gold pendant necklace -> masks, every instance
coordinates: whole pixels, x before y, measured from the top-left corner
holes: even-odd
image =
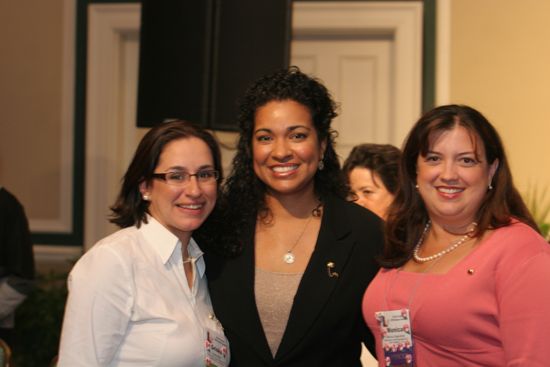
[[[321,205],[323,204],[319,203],[312,211],[311,214],[304,227],[302,231],[295,242],[290,249],[288,249],[286,253],[283,256],[283,260],[286,264],[290,264],[289,265],[294,263],[296,259],[294,253],[292,252],[297,245],[304,234],[309,224],[313,217],[320,217],[321,215]]]
[[[307,221],[302,231],[297,239],[291,248],[287,250],[283,257],[283,261],[288,264],[291,264],[295,262],[295,256],[292,252],[299,242],[305,232],[306,229],[308,225],[313,217],[313,215],[311,215]]]

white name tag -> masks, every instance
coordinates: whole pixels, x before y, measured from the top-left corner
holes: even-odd
[[[413,343],[409,309],[381,311],[375,313],[375,317],[380,327],[382,345],[385,361],[387,367],[409,367],[414,366],[414,348]]]
[[[206,350],[205,367],[227,367],[229,363],[230,356],[228,346],[228,342],[224,334],[215,331],[211,329],[206,329],[205,346]]]

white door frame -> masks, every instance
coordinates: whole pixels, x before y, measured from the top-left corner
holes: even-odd
[[[137,89],[137,85],[127,85],[127,80],[131,81],[133,77],[125,78],[125,61],[123,57],[127,39],[139,35],[141,4],[93,4],[88,7],[88,45],[87,68],[86,105],[86,148],[85,159],[86,163],[85,200],[84,246],[87,250],[101,237],[105,235],[105,229],[110,227],[107,223],[108,208],[116,194],[111,183],[120,182],[118,163],[130,154],[120,147],[121,139],[133,139],[133,134],[129,133],[129,129],[135,129],[135,101],[127,101],[125,89],[132,87]]]
[[[400,146],[413,123],[419,117],[421,110],[422,88],[422,2],[305,2],[295,1],[294,6],[292,27],[295,36],[335,35],[336,34],[364,36],[376,34],[390,35],[394,41],[395,47],[395,63],[393,72],[394,78],[393,88],[395,105],[391,108],[393,115],[390,119],[394,122],[394,130],[392,139],[389,143]]]

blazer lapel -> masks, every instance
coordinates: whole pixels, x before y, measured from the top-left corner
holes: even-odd
[[[224,288],[218,290],[226,294],[225,301],[227,305],[219,311],[224,313],[223,317],[223,326],[244,340],[246,344],[252,346],[265,362],[269,365],[273,359],[264,333],[256,306],[254,288],[254,276],[255,271],[254,258],[254,247],[253,243],[254,235],[254,225],[248,233],[247,241],[244,245],[241,255],[226,262],[223,274],[217,287]],[[225,293],[228,289],[232,293]]]
[[[334,264],[333,272],[342,272],[347,262],[354,244],[350,239],[351,227],[343,214],[344,210],[338,210],[339,202],[330,197],[325,204],[321,227],[315,249],[298,288],[285,332],[276,356],[277,361],[285,357],[303,338],[307,337],[308,331],[316,321],[339,282],[339,278],[335,276],[330,276],[327,265],[330,261]]]

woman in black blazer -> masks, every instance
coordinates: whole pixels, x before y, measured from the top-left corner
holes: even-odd
[[[215,312],[223,326],[230,343],[232,366],[348,366],[360,366],[361,341],[373,350],[372,338],[361,317],[361,300],[365,289],[378,270],[374,259],[382,247],[381,222],[373,213],[345,200],[347,191],[334,146],[335,133],[330,126],[335,114],[335,105],[327,89],[318,81],[292,67],[261,78],[248,89],[241,104],[239,120],[241,131],[237,154],[221,200],[226,206],[225,215],[218,228],[219,237],[232,257],[207,252],[209,286]]]

